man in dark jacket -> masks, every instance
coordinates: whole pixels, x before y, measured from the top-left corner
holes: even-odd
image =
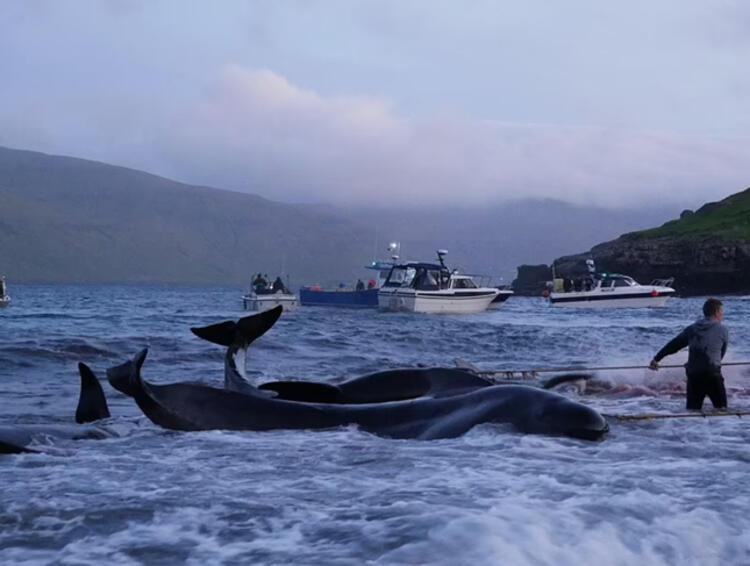
[[[727,403],[724,381],[721,372],[721,361],[726,352],[728,343],[728,330],[720,323],[723,319],[723,303],[717,299],[711,298],[704,303],[703,309],[704,317],[686,328],[682,332],[669,342],[655,355],[650,364],[650,368],[656,370],[661,359],[689,346],[689,357],[686,365],[687,383],[687,397],[686,406],[688,410],[701,410],[705,396],[709,397],[714,407],[718,409],[726,409]]]

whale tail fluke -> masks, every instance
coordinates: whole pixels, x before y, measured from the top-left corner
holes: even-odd
[[[105,395],[98,379],[90,368],[85,363],[79,363],[78,367],[81,381],[80,395],[75,417],[76,422],[80,424],[91,422],[111,417],[108,407]]]
[[[243,318],[236,322],[232,321],[227,321],[203,327],[194,327],[190,329],[196,336],[213,343],[227,347],[231,346],[246,347],[270,329],[276,322],[282,313],[284,307],[280,306]]]

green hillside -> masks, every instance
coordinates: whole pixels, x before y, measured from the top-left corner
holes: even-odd
[[[737,193],[721,201],[705,205],[692,214],[686,214],[682,218],[668,222],[657,228],[632,233],[624,236],[629,239],[648,239],[664,237],[673,237],[681,239],[704,239],[708,237],[729,241],[750,241],[750,188],[742,192]]]
[[[14,281],[37,282],[137,283],[150,282],[201,284],[246,284],[254,270],[276,274],[282,271],[291,272],[295,284],[324,277],[332,280],[352,278],[372,252],[372,237],[353,224],[322,210],[311,211],[296,205],[276,203],[253,195],[188,185],[135,170],[79,159],[0,148],[0,271]]]

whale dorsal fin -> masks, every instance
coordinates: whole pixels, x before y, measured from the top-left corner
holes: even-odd
[[[85,363],[79,363],[78,367],[81,381],[80,395],[75,417],[76,422],[80,424],[91,422],[111,417],[105,396],[99,381],[91,369]]]

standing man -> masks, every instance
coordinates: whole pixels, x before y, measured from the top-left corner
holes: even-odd
[[[701,410],[706,394],[716,409],[726,409],[727,401],[723,377],[721,373],[721,361],[726,352],[728,343],[728,330],[721,323],[724,317],[722,301],[711,297],[703,305],[704,317],[687,327],[660,350],[650,362],[650,368],[657,371],[659,361],[666,356],[673,354],[687,346],[689,347],[689,356],[686,366],[687,382],[686,409],[691,410]]]

